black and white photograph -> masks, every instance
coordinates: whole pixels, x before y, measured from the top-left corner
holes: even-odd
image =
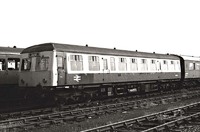
[[[0,132],[200,132],[200,7],[200,1],[195,0],[87,0],[0,0]]]

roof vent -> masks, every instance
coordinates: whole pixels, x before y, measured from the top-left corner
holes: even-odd
[[[88,47],[88,44],[86,44],[86,47]]]
[[[116,50],[116,47],[114,47],[114,50]]]
[[[169,55],[169,53],[166,54]]]
[[[152,53],[155,54],[155,52]]]
[[[15,46],[13,46],[13,48],[18,48]]]
[[[138,52],[138,50],[135,51]]]

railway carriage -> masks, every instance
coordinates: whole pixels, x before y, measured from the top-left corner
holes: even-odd
[[[16,48],[4,47],[0,47],[0,88],[9,88],[14,86],[14,87],[18,86],[19,71],[20,63],[20,52],[24,49],[20,48]]]
[[[1,104],[3,100],[3,102],[7,102],[18,96],[21,92],[19,92],[18,85],[20,62],[20,52],[24,49],[20,48],[16,48],[4,47],[0,47],[0,98],[0,105],[3,105]]]
[[[174,89],[180,81],[181,77],[180,57],[172,55],[168,55],[152,53],[146,53],[134,51],[129,51],[113,49],[99,48],[93,47],[64,44],[52,43],[46,43],[25,48],[22,52],[22,62],[19,83],[21,87],[29,87],[31,88],[40,87],[44,89],[48,89],[60,91],[60,94],[65,94],[68,99],[73,99],[82,98],[86,96],[95,97],[104,97],[119,95],[139,93],[150,92],[157,90]]]
[[[183,56],[181,56],[182,60],[181,58],[182,62],[182,66],[184,69],[182,71],[182,76],[184,80],[184,85],[188,86],[189,84],[189,86],[192,85],[198,85],[200,82],[200,57],[188,56],[181,55]]]

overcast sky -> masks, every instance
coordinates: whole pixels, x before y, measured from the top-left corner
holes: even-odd
[[[200,0],[0,0],[0,46],[8,46],[12,47],[15,46],[24,48],[36,44],[51,42],[70,44],[83,45],[87,44],[90,46],[121,49],[130,50],[135,50],[147,52],[170,53],[179,54],[200,56]]]

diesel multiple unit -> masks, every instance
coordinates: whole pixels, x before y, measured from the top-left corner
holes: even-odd
[[[0,47],[0,87],[3,88],[9,88],[14,86],[18,86],[19,71],[20,65],[20,54],[23,49],[21,48],[16,48],[4,47]]]
[[[99,98],[119,95],[136,94],[157,91],[171,90],[187,86],[194,86],[198,85],[200,78],[200,58],[196,57],[182,56],[166,54],[148,53],[134,51],[130,51],[82,46],[53,43],[47,43],[33,46],[24,49],[21,53],[21,64],[19,80],[19,86],[34,89],[38,88],[47,89],[58,92],[61,95],[65,95],[65,98],[74,100],[86,98]]]

